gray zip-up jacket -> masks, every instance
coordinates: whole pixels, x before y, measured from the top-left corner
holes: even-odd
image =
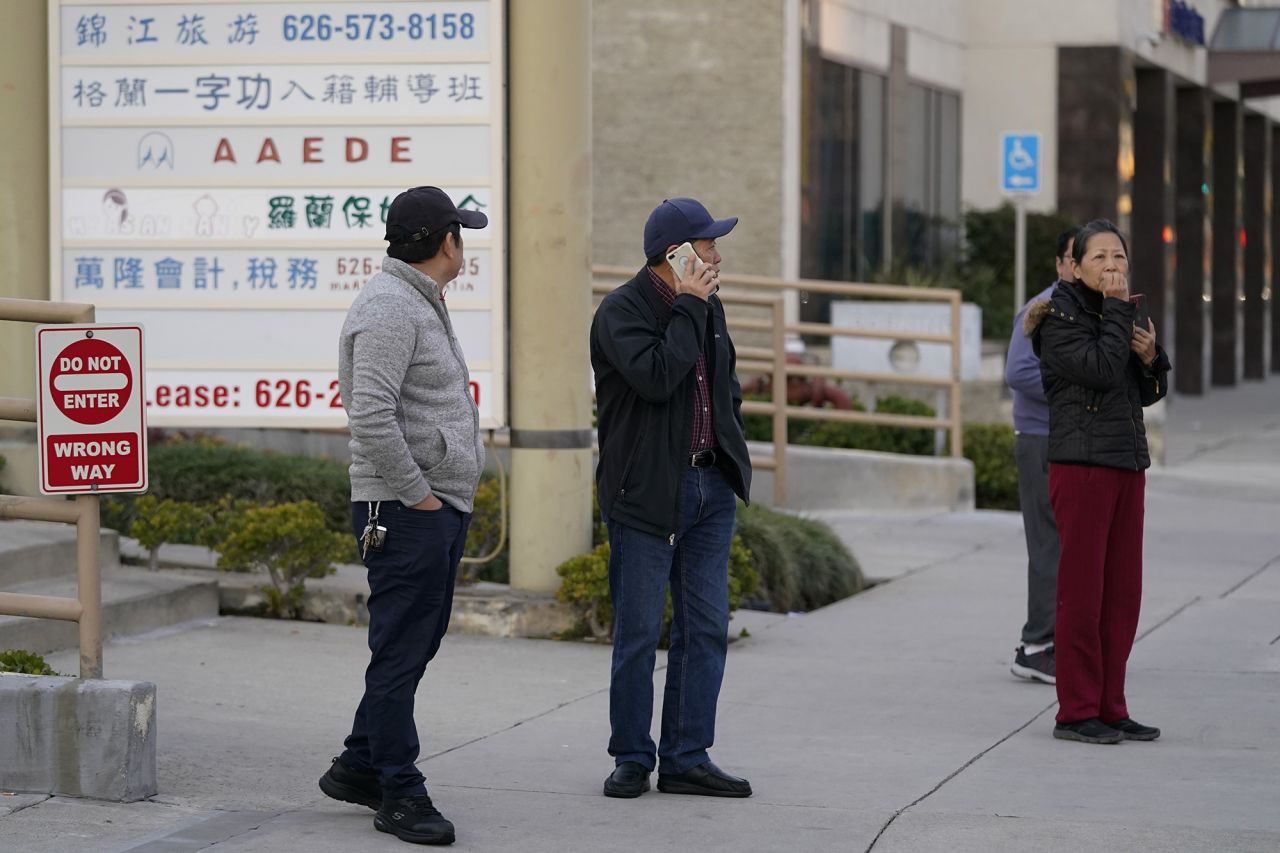
[[[407,263],[388,257],[352,303],[341,331],[339,353],[340,395],[349,418],[351,461],[350,470],[352,501],[398,500],[411,507],[431,495],[461,511],[470,513],[485,457],[477,409],[469,387],[469,373],[436,282]]]

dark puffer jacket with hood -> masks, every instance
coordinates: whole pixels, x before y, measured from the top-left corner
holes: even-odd
[[[1157,345],[1156,358],[1146,367],[1130,348],[1135,309],[1129,301],[1106,297],[1078,282],[1060,285],[1050,299],[1033,304],[1025,314],[1023,327],[1040,359],[1042,380],[1050,411],[1049,462],[1092,465],[1130,470],[1143,470],[1151,466],[1142,409],[1165,396],[1170,363],[1164,350]]]

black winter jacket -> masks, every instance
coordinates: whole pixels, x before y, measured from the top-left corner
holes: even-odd
[[[1023,325],[1041,362],[1041,376],[1050,411],[1049,462],[1095,465],[1130,470],[1144,470],[1150,466],[1142,409],[1165,396],[1170,363],[1164,350],[1157,345],[1157,355],[1148,368],[1130,348],[1135,308],[1129,301],[1103,296],[1080,283],[1061,284],[1050,299],[1036,303],[1027,312]]]
[[[692,371],[701,350],[706,349],[717,450],[717,464],[740,499],[748,500],[751,470],[741,414],[741,388],[736,375],[736,354],[727,330],[724,307],[714,294],[707,303],[687,293],[677,296],[667,321],[662,319],[666,309],[645,268],[637,276],[605,297],[594,316],[589,347],[595,376],[600,454],[596,473],[599,503],[605,517],[665,538],[675,536],[682,514],[684,484],[692,438],[694,377]]]

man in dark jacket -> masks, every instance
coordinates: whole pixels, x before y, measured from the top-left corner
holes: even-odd
[[[606,797],[636,797],[649,789],[649,776],[657,764],[660,792],[733,797],[751,796],[750,783],[721,771],[709,759],[727,647],[729,550],[735,523],[737,498],[748,499],[751,470],[740,411],[741,389],[735,373],[736,357],[717,290],[721,258],[715,243],[735,226],[737,218],[715,220],[697,200],[675,197],[653,210],[643,231],[647,267],[604,299],[593,319],[590,342],[597,397],[600,455],[596,483],[611,547],[609,574],[614,618],[609,750],[616,767],[603,786]],[[659,748],[650,737],[654,667],[668,584],[673,608]],[[688,241],[699,256],[693,268],[673,268],[666,255]]]
[[[1049,409],[1042,384],[1040,363],[1021,324],[1030,305],[1050,298],[1059,284],[1073,282],[1071,251],[1076,228],[1063,231],[1058,237],[1055,262],[1058,279],[1024,306],[1015,317],[1006,364],[1006,381],[1012,391],[1015,438],[1015,461],[1018,473],[1019,493],[1028,556],[1027,615],[1011,669],[1015,676],[1048,684],[1055,684],[1054,629],[1059,541],[1049,497],[1048,474]]]

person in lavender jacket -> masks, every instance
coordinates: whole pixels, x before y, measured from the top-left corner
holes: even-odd
[[[1040,363],[1022,329],[1024,315],[1030,305],[1049,298],[1059,283],[1074,281],[1070,260],[1075,228],[1058,235],[1055,260],[1058,280],[1027,302],[1015,318],[1008,352],[1005,378],[1013,393],[1013,414],[1015,433],[1015,456],[1028,557],[1028,589],[1027,620],[1023,627],[1011,672],[1021,678],[1055,685],[1054,637],[1059,540],[1048,493],[1048,455],[1049,409],[1042,385]]]

